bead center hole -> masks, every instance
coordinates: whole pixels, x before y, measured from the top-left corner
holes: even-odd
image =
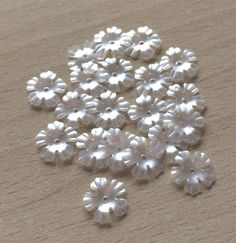
[[[142,45],[144,44],[144,41],[139,41],[139,44]]]
[[[149,116],[152,114],[151,111],[147,111],[146,114]]]
[[[107,201],[108,200],[108,196],[104,196],[103,199],[103,201]]]
[[[106,112],[111,112],[112,111],[111,107],[107,107],[106,110]]]
[[[49,91],[49,87],[44,87],[44,91],[47,92]]]
[[[115,42],[114,41],[110,41],[110,44],[115,44]]]
[[[84,54],[83,57],[86,58],[89,56],[86,54]]]
[[[113,72],[112,75],[113,77],[117,77],[119,75],[115,72]]]
[[[150,82],[153,83],[156,81],[153,79],[151,79]]]
[[[59,139],[55,139],[54,142],[56,144],[57,144],[61,141]]]
[[[87,82],[92,82],[92,78],[87,78]]]
[[[76,114],[78,112],[78,108],[74,108],[73,110]]]
[[[177,61],[176,65],[177,64],[179,66],[183,64],[182,61]]]
[[[141,157],[143,160],[147,158],[146,157],[143,153],[141,156]]]

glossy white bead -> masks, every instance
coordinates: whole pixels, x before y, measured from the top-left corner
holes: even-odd
[[[114,26],[113,27],[107,28],[106,31],[101,31],[94,35],[94,43],[96,44],[95,51],[98,55],[104,58],[109,57],[122,57],[124,54],[125,49],[129,46],[131,41],[131,37],[125,33],[123,33],[121,29]]]
[[[94,214],[94,221],[101,225],[111,224],[114,216],[118,218],[125,215],[127,211],[128,206],[128,202],[125,198],[126,191],[125,187],[123,183],[116,180],[113,180],[109,183],[106,178],[96,178],[90,185],[91,192],[86,192],[83,197],[83,201],[84,207],[86,211]]]
[[[108,167],[108,158],[111,154],[111,150],[109,145],[107,141],[107,131],[100,127],[101,128],[93,128],[89,134],[87,133],[83,133],[78,137],[76,145],[79,150],[78,155],[78,160],[81,165],[87,168],[91,169],[95,167],[95,168],[99,170],[104,169]]]
[[[160,67],[158,63],[153,63],[155,64],[149,64],[147,68],[145,67],[141,67],[135,70],[135,79],[139,81],[137,83],[136,85],[138,93],[141,94],[151,95],[152,97],[161,98],[165,97],[167,92],[167,87],[171,85],[173,82],[169,76],[168,74],[162,74],[161,71]]]
[[[208,188],[212,186],[216,179],[212,166],[210,165],[210,161],[206,154],[198,151],[191,154],[189,151],[180,151],[176,156],[174,165],[171,169],[171,178],[173,183],[178,187],[184,187],[185,193],[189,194],[193,196],[203,191],[204,188]]]
[[[106,58],[105,60],[100,62],[99,64],[105,69],[99,69],[99,74],[101,78],[101,80],[107,80],[103,82],[103,83],[106,88],[111,91],[120,93],[126,91],[134,85],[134,76],[132,70],[133,68],[131,62],[127,60],[122,59],[110,58]]]
[[[141,95],[136,99],[136,103],[135,105],[131,105],[129,110],[128,113],[131,120],[137,122],[139,130],[145,133],[147,133],[150,127],[151,127],[157,124],[162,125],[163,114],[167,109],[167,105],[166,101],[157,99],[153,99],[150,95]]]
[[[94,61],[99,60],[99,56],[95,53],[94,54],[94,49],[95,45],[93,42],[89,42],[87,41],[82,45],[78,45],[70,47],[68,52],[68,56],[70,59],[68,63],[70,70],[75,70],[82,67],[81,66],[81,65],[90,61]]]
[[[92,62],[90,62],[82,64],[82,68],[76,68],[71,72],[70,76],[70,80],[72,84],[74,84],[76,90],[79,94],[83,94],[85,93],[92,96],[97,97],[99,97],[102,92],[104,91],[104,86],[100,83],[104,82],[99,75],[99,69],[97,64]]]
[[[167,132],[169,139],[170,142],[173,142],[179,144],[194,145],[200,142],[201,134],[202,134],[201,130],[204,126],[205,122],[204,119],[199,112],[197,112],[185,105],[181,105],[183,106],[176,107],[174,110],[170,110],[165,113],[163,117],[163,123]]]
[[[138,58],[144,61],[149,61],[155,58],[155,56],[160,49],[161,44],[161,40],[159,36],[158,35],[153,33],[152,29],[146,26],[142,27],[138,27],[137,31],[132,30],[127,33],[127,35],[131,37],[132,44],[126,50],[126,54],[132,58],[134,59],[138,59]]]
[[[126,117],[127,113],[129,109],[129,103],[122,97],[118,97],[117,94],[112,92],[108,90],[100,95],[100,98],[99,103],[97,109],[97,115],[94,123],[96,127],[111,128],[111,127],[115,128],[122,127],[125,123],[127,118]]]
[[[131,167],[131,166],[135,164],[135,160],[134,151],[131,146],[131,142],[135,137],[135,135],[131,134],[132,133],[122,131],[118,128],[112,128],[108,130],[107,139],[110,146],[111,152],[111,154],[108,160],[108,165],[113,172],[119,172]]]
[[[163,154],[165,153],[167,154],[169,158],[173,159],[176,154],[177,154],[179,150],[183,150],[187,148],[187,146],[183,144],[180,144],[169,141],[169,138],[167,132],[161,126],[157,125],[155,125],[149,129],[148,136],[148,137],[151,141],[155,141],[157,144],[157,150],[162,151],[159,153]]]
[[[176,82],[183,82],[192,80],[192,79],[198,75],[198,71],[197,58],[194,52],[187,50],[182,51],[179,47],[173,48],[175,47],[170,47],[166,52],[165,56],[161,57],[160,64],[162,70],[170,72],[169,73],[171,78]]]
[[[187,105],[189,109],[195,109],[202,112],[206,107],[205,101],[204,101],[203,97],[199,95],[199,90],[195,84],[189,83],[183,83],[182,85],[176,84],[169,86],[167,93],[168,97],[168,109],[173,109],[179,106]]]
[[[135,157],[134,160],[136,163],[132,171],[133,176],[138,180],[142,181],[145,180],[151,180],[155,178],[164,171],[164,165],[162,159],[163,151],[158,149],[158,144],[154,142],[148,142],[146,138],[142,137],[134,137],[136,138],[131,141],[131,145],[134,150]]]
[[[65,96],[63,96],[63,102],[58,104],[55,110],[55,112],[57,119],[64,121],[67,127],[72,127],[76,129],[80,127],[81,125],[85,125],[87,126],[93,123],[95,119],[95,115],[98,104],[98,100],[86,94],[83,94],[79,95],[78,92],[74,91],[72,92],[67,92]]]
[[[40,157],[46,162],[54,162],[58,160],[61,161],[66,161],[72,159],[73,156],[75,152],[74,145],[74,144],[77,140],[78,134],[73,128],[69,127],[66,128],[63,123],[58,121],[54,121],[54,122],[48,124],[47,129],[48,130],[44,130],[40,131],[36,137],[36,144],[38,148],[39,146],[40,152]]]
[[[50,71],[46,71],[48,72],[42,72],[39,77],[34,77],[27,82],[28,100],[29,104],[35,107],[43,107],[44,105],[48,108],[55,108],[56,106],[60,101],[60,97],[66,92],[67,86],[65,82],[60,78],[56,78],[56,74]]]

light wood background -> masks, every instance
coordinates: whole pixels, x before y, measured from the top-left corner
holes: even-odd
[[[31,0],[0,0],[0,142],[0,239],[0,243],[63,242],[125,242],[129,243],[174,242],[212,242],[217,243],[236,242],[236,121],[236,7],[236,0],[149,0]],[[67,57],[66,53],[69,46],[90,39],[94,33],[113,25],[128,30],[139,26],[148,25],[160,34],[164,47],[177,46],[195,51],[199,56],[200,75],[196,83],[207,101],[208,109],[206,113],[207,127],[203,141],[198,149],[207,152],[214,166],[218,179],[213,188],[194,198],[187,196],[170,184],[169,169],[152,183],[139,185],[129,176],[116,177],[126,183],[130,208],[127,216],[110,228],[99,228],[82,209],[82,194],[87,191],[90,181],[97,175],[104,175],[112,179],[111,173],[89,173],[81,169],[76,162],[69,166],[47,166],[41,162],[34,145],[35,136],[46,124],[54,119],[53,113],[32,110],[28,107],[25,89],[27,80],[45,70],[52,70],[68,81]]]

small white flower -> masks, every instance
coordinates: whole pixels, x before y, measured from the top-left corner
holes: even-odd
[[[68,55],[70,59],[68,63],[69,68],[73,71],[74,70],[81,68],[81,65],[90,61],[94,61],[98,59],[99,59],[98,56],[94,51],[95,44],[92,42],[86,42],[81,46],[77,45],[70,48],[68,52]]]
[[[153,59],[160,48],[161,44],[161,40],[159,36],[157,34],[153,34],[153,33],[152,29],[151,29],[146,26],[142,27],[138,27],[137,31],[132,30],[127,33],[128,36],[130,36],[132,41],[132,45],[126,49],[126,54],[134,59],[140,58],[141,60],[145,61],[149,61]]]
[[[101,31],[98,33],[94,35],[94,42],[96,45],[95,49],[95,53],[96,53],[104,58],[109,57],[122,57],[124,53],[126,46],[127,48],[130,44],[131,40],[130,36],[129,36],[124,33],[123,34],[121,29],[114,26],[106,29],[106,33],[105,31]]]
[[[119,92],[124,91],[130,88],[134,85],[134,76],[132,70],[133,68],[131,62],[123,59],[110,58],[106,58],[103,62],[100,62],[104,69],[99,70],[99,74],[102,80],[106,80],[104,84],[108,90],[110,90],[114,92]]]
[[[98,103],[98,100],[86,94],[81,94],[79,97],[78,92],[74,91],[72,92],[67,92],[65,96],[63,96],[63,103],[58,103],[57,108],[56,107],[55,112],[57,119],[62,120],[64,121],[67,126],[68,127],[72,127],[76,129],[82,124],[85,125],[89,125],[94,122],[95,118],[94,114],[95,114]]]
[[[27,83],[27,91],[29,92],[28,97],[29,104],[36,107],[40,107],[44,102],[47,108],[54,108],[60,101],[60,96],[64,94],[67,88],[67,86],[64,81],[60,78],[56,79],[56,74],[50,71],[46,71],[48,72],[43,72],[41,73],[39,79],[38,77],[34,77],[30,80]]]
[[[154,97],[162,98],[166,96],[167,89],[168,85],[169,87],[173,82],[167,74],[161,74],[160,68],[158,63],[154,63],[156,64],[150,64],[149,63],[148,68],[144,67],[141,67],[135,71],[135,79],[138,80],[137,85],[136,83],[138,93],[141,94],[146,94],[151,95]]]
[[[168,107],[169,109],[173,109],[177,106],[186,105],[190,108],[195,109],[199,111],[203,111],[205,109],[206,105],[204,100],[202,96],[199,95],[199,89],[194,84],[190,83],[183,83],[183,85],[175,84],[169,87],[167,93],[167,94],[169,98],[168,103]]]
[[[162,121],[163,113],[166,112],[167,106],[166,101],[162,100],[156,99],[153,100],[151,96],[149,95],[140,95],[136,100],[136,105],[131,105],[129,110],[128,112],[130,119],[134,121],[138,121],[138,127],[140,131],[147,133],[150,127],[157,124],[162,124]]]
[[[58,121],[54,121],[53,123],[49,123],[47,127],[47,131],[44,130],[40,131],[36,137],[36,144],[40,149],[40,156],[44,161],[49,162],[53,162],[57,160],[64,161],[70,160],[73,156],[75,151],[73,143],[75,143],[77,139],[78,135],[78,133],[70,127],[65,128],[64,124],[63,123]]]
[[[135,151],[135,156],[134,160],[136,163],[132,171],[133,176],[138,180],[151,180],[155,178],[161,173],[162,173],[164,169],[164,165],[161,159],[163,153],[162,151],[158,149],[158,145],[154,142],[153,141],[149,142],[143,137],[137,137],[131,141],[131,145],[132,147]]]
[[[107,159],[110,155],[110,149],[106,139],[107,135],[107,131],[106,131],[102,128],[95,128],[91,130],[91,134],[84,133],[82,134],[78,137],[76,145],[79,150],[79,154],[78,159],[81,165],[82,165],[87,168],[93,168],[95,163],[95,167],[99,170],[104,169],[108,167],[108,163]]]
[[[101,78],[99,74],[100,70],[98,67],[98,65],[92,62],[89,62],[87,63],[82,64],[82,69],[78,68],[72,71],[70,79],[71,83],[75,85],[76,91],[80,94],[86,93],[92,96],[97,97],[104,91],[104,88],[102,84],[99,83],[106,81],[102,79]]]
[[[177,48],[170,47],[166,52],[166,56],[161,57],[160,64],[161,68],[165,71],[166,70],[170,71],[170,75],[172,79],[176,82],[181,82],[188,81],[197,76],[198,73],[197,58],[194,52],[187,50],[182,51],[180,48],[176,47]]]
[[[200,129],[204,127],[204,119],[199,112],[197,112],[191,109],[187,106],[182,105],[182,106],[177,107],[173,110],[170,110],[164,114],[163,121],[165,127],[170,141],[176,143],[181,144],[183,143],[187,145],[194,145],[198,143],[200,139],[201,135],[201,131]]]
[[[122,131],[118,128],[112,128],[108,130],[107,140],[111,147],[111,156],[108,161],[109,161],[109,165],[110,169],[114,172],[118,172],[123,170],[135,164],[134,157],[134,153],[132,148],[131,147],[131,143],[132,139],[136,136],[128,132],[124,132]]]
[[[90,188],[92,192],[85,192],[83,199],[84,207],[87,212],[94,213],[94,221],[102,225],[107,224],[111,224],[113,219],[113,213],[116,217],[120,217],[125,215],[127,211],[128,206],[128,202],[124,197],[126,193],[125,187],[123,183],[116,180],[112,180],[109,184],[106,178],[95,178],[95,180],[90,184]]]
[[[193,196],[203,191],[204,187],[207,188],[211,187],[211,186],[216,179],[212,166],[210,165],[210,161],[206,154],[198,151],[194,153],[190,153],[189,151],[181,151],[176,155],[175,160],[175,164],[173,168],[172,166],[171,173],[172,182],[178,187],[184,187],[185,192]]]
[[[98,112],[97,117],[94,123],[96,127],[110,128],[111,127],[116,128],[121,127],[125,124],[126,120],[126,113],[128,112],[129,108],[129,103],[122,97],[117,97],[117,94],[112,92],[108,90],[100,95],[101,100],[100,100],[98,105],[97,112]]]
[[[173,158],[178,152],[181,148],[181,150],[186,149],[186,145],[182,144],[177,144],[169,141],[169,138],[166,132],[163,128],[158,125],[155,125],[149,129],[148,136],[148,137],[151,141],[155,141],[158,145],[157,144],[158,151],[162,151],[159,153],[163,154],[166,153],[169,157],[169,158],[173,159]]]

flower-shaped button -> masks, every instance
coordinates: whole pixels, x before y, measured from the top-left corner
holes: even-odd
[[[82,46],[78,45],[70,47],[68,53],[68,55],[70,59],[68,63],[69,68],[73,71],[74,70],[80,68],[83,63],[86,63],[90,61],[96,61],[98,58],[99,60],[98,56],[94,51],[95,44],[92,42],[85,42]]]
[[[145,133],[147,133],[150,127],[151,127],[157,124],[162,124],[162,117],[164,112],[166,112],[167,106],[166,101],[157,99],[152,100],[154,99],[149,95],[140,95],[136,100],[136,105],[131,105],[129,110],[128,112],[130,119],[134,121],[138,121],[138,126],[139,130]]]
[[[160,48],[161,44],[161,40],[159,36],[157,34],[153,34],[153,33],[152,29],[151,29],[146,26],[142,27],[138,27],[137,31],[132,30],[127,33],[127,35],[131,37],[132,43],[132,45],[126,49],[126,54],[134,59],[140,58],[141,60],[145,61],[149,61],[155,58],[156,53],[157,53]]]
[[[63,98],[63,103],[59,103],[56,108],[55,111],[57,119],[62,120],[65,122],[66,126],[75,128],[76,130],[81,124],[85,125],[88,125],[94,122],[95,117],[94,115],[96,111],[98,100],[86,94],[81,94],[80,97],[76,91],[73,92],[67,92],[65,96]]]
[[[55,108],[55,107],[60,101],[60,97],[66,92],[67,86],[64,81],[60,78],[56,78],[56,74],[50,71],[40,73],[40,77],[34,77],[30,80],[27,83],[28,98],[29,103],[33,106],[38,107],[42,106],[44,103],[47,108]]]
[[[82,64],[82,68],[75,68],[71,73],[70,79],[71,83],[75,85],[75,88],[78,93],[81,94],[85,93],[95,97],[99,97],[99,96],[104,90],[103,84],[99,84],[102,82],[107,81],[100,78],[99,71],[98,65],[92,62],[89,62],[87,63]]]
[[[79,149],[79,153],[78,158],[80,164],[86,168],[92,169],[94,166],[99,170],[104,169],[108,167],[108,163],[107,158],[110,156],[111,152],[109,146],[109,145],[106,139],[107,135],[107,131],[106,131],[102,128],[95,128],[91,130],[91,134],[85,133],[82,134],[78,137],[76,145]]]
[[[181,151],[176,155],[175,159],[175,163],[171,170],[171,174],[172,182],[178,187],[184,187],[185,192],[193,196],[203,191],[204,187],[209,188],[215,182],[216,178],[212,166],[210,165],[210,161],[206,154],[198,151],[194,153],[190,153],[189,151]]]
[[[94,213],[94,221],[101,225],[111,224],[114,216],[118,218],[125,215],[127,211],[128,206],[128,202],[124,197],[126,193],[125,187],[123,183],[116,180],[112,180],[109,184],[106,178],[95,178],[95,180],[90,184],[90,188],[92,192],[86,192],[83,197],[84,208],[87,212]]]
[[[132,170],[132,173],[135,178],[142,181],[145,180],[151,180],[155,178],[161,173],[162,173],[164,169],[164,165],[162,159],[163,151],[159,150],[158,148],[158,144],[152,141],[147,141],[147,139],[143,137],[137,137],[131,141],[131,147],[134,149],[135,153],[134,162],[135,160],[136,164]]]
[[[131,143],[132,139],[136,136],[128,132],[124,132],[119,129],[120,128],[110,128],[108,132],[107,139],[110,145],[111,149],[111,156],[108,161],[110,169],[114,172],[118,172],[130,167],[131,166],[135,164],[134,157],[134,153],[132,148],[131,147]]]
[[[111,128],[111,127],[116,128],[121,127],[125,124],[126,120],[126,113],[128,112],[129,108],[129,103],[122,97],[117,97],[117,94],[112,92],[108,90],[100,95],[100,99],[97,110],[97,117],[94,123],[96,127]]]
[[[148,137],[151,141],[155,141],[157,143],[157,147],[158,151],[162,154],[166,153],[167,154],[169,158],[173,159],[176,154],[177,154],[179,150],[183,150],[186,149],[187,146],[183,144],[174,143],[169,141],[169,139],[168,135],[165,130],[161,126],[157,125],[155,125],[149,129],[148,136]]]
[[[102,80],[107,80],[104,84],[108,90],[110,90],[114,92],[119,92],[125,91],[130,88],[134,85],[134,76],[132,71],[133,67],[132,68],[131,62],[123,59],[110,58],[106,58],[104,61],[100,62],[104,69],[99,70],[99,74]]]
[[[170,110],[164,114],[163,121],[165,128],[166,128],[169,139],[169,141],[180,144],[185,143],[183,144],[190,145],[194,145],[198,143],[200,139],[201,135],[201,130],[204,126],[204,119],[199,112],[197,112],[185,105],[181,105],[183,106],[177,107],[173,110]]]
[[[161,74],[160,68],[158,63],[154,63],[156,64],[149,64],[148,68],[144,67],[141,67],[135,71],[135,79],[138,80],[137,85],[136,83],[138,93],[141,94],[148,94],[154,96],[152,97],[162,98],[166,96],[167,89],[168,85],[169,87],[173,82],[167,74]]]
[[[199,95],[199,90],[196,86],[195,84],[189,83],[183,83],[183,85],[175,84],[171,86],[169,86],[167,93],[167,94],[169,98],[168,103],[168,107],[169,109],[173,109],[177,106],[185,105],[185,104],[190,108],[195,109],[199,111],[203,111],[205,109],[206,105],[204,100],[202,96]]]
[[[78,133],[70,127],[65,128],[64,124],[63,123],[58,121],[54,121],[53,123],[49,123],[47,127],[47,131],[44,130],[40,131],[36,137],[36,144],[40,149],[40,157],[46,162],[53,162],[57,160],[62,161],[66,161],[70,160],[73,156],[75,151],[74,147],[74,143],[76,142],[78,135]]]
[[[122,57],[126,48],[130,45],[131,39],[131,37],[124,33],[123,34],[121,29],[114,26],[106,29],[106,33],[105,31],[101,31],[98,33],[94,35],[94,43],[96,44],[95,51],[98,55],[104,57],[102,58],[111,57]]]
[[[165,71],[166,70],[170,71],[170,75],[172,79],[176,82],[181,82],[188,81],[197,76],[198,72],[198,67],[196,63],[197,62],[197,58],[194,52],[187,50],[182,51],[181,49],[177,47],[176,48],[170,47],[166,52],[166,56],[161,57],[160,64],[161,68]]]

